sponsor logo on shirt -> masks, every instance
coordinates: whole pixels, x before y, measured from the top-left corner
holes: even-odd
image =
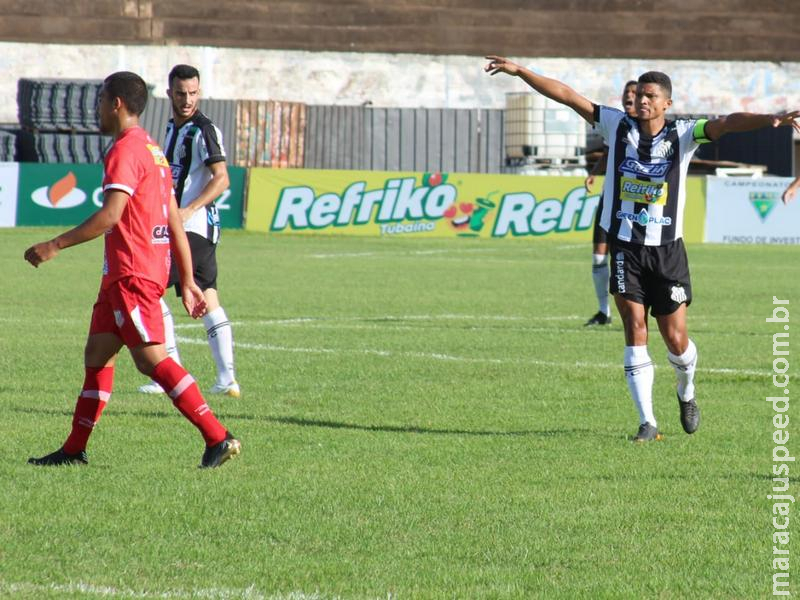
[[[154,162],[156,165],[169,168],[170,166],[160,147],[157,145],[151,144],[147,144],[146,146],[153,156]]]
[[[153,227],[151,241],[152,244],[169,244],[170,241],[169,236],[169,230],[167,225],[157,225]]]
[[[668,186],[667,182],[658,182],[644,181],[632,178],[624,177],[620,177],[620,200],[659,205],[666,205],[668,196]]]
[[[656,163],[646,163],[633,158],[627,157],[621,162],[619,169],[620,173],[632,173],[636,175],[651,177],[664,177],[671,167],[672,161]]]
[[[670,226],[673,220],[669,217],[658,217],[650,216],[646,209],[643,208],[638,214],[624,211],[617,211],[616,216],[617,220],[630,221],[633,223],[637,223],[642,226],[646,226],[650,224]]]

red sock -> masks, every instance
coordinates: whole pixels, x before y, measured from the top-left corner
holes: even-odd
[[[160,362],[155,368],[151,376],[153,380],[160,384],[172,399],[175,406],[192,424],[199,429],[205,440],[207,446],[215,445],[225,439],[227,431],[216,418],[206,403],[193,377],[180,365],[168,357]]]
[[[110,367],[86,367],[83,387],[77,401],[74,413],[71,432],[63,446],[64,452],[68,454],[74,454],[86,449],[88,439],[100,417],[111,395],[114,375],[114,366]]]

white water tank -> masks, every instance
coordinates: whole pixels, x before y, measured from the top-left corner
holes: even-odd
[[[581,164],[585,163],[586,129],[586,122],[571,109],[536,93],[506,93],[505,124],[505,142],[506,158],[514,160],[567,160]]]

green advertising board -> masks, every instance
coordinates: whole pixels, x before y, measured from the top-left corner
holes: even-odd
[[[41,226],[46,225],[61,226],[78,225],[103,205],[101,187],[103,168],[100,164],[54,164],[20,163],[16,225],[21,226]],[[241,167],[228,167],[230,186],[217,200],[222,228],[241,228],[243,219],[243,196],[246,169]]]

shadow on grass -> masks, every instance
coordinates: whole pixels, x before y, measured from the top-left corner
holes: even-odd
[[[475,430],[421,427],[413,425],[382,425],[378,424],[368,425],[320,419],[314,419],[286,416],[273,416],[226,413],[223,420],[260,421],[292,426],[352,430],[373,432],[476,436],[541,437],[553,437],[577,435],[590,435],[608,437],[597,431],[586,428],[573,428],[534,430]],[[120,410],[116,408],[110,408],[106,416],[137,416],[151,418],[173,418],[181,416],[177,411],[148,411]],[[7,412],[60,416],[71,419],[73,415],[72,411],[34,407],[12,407]]]

